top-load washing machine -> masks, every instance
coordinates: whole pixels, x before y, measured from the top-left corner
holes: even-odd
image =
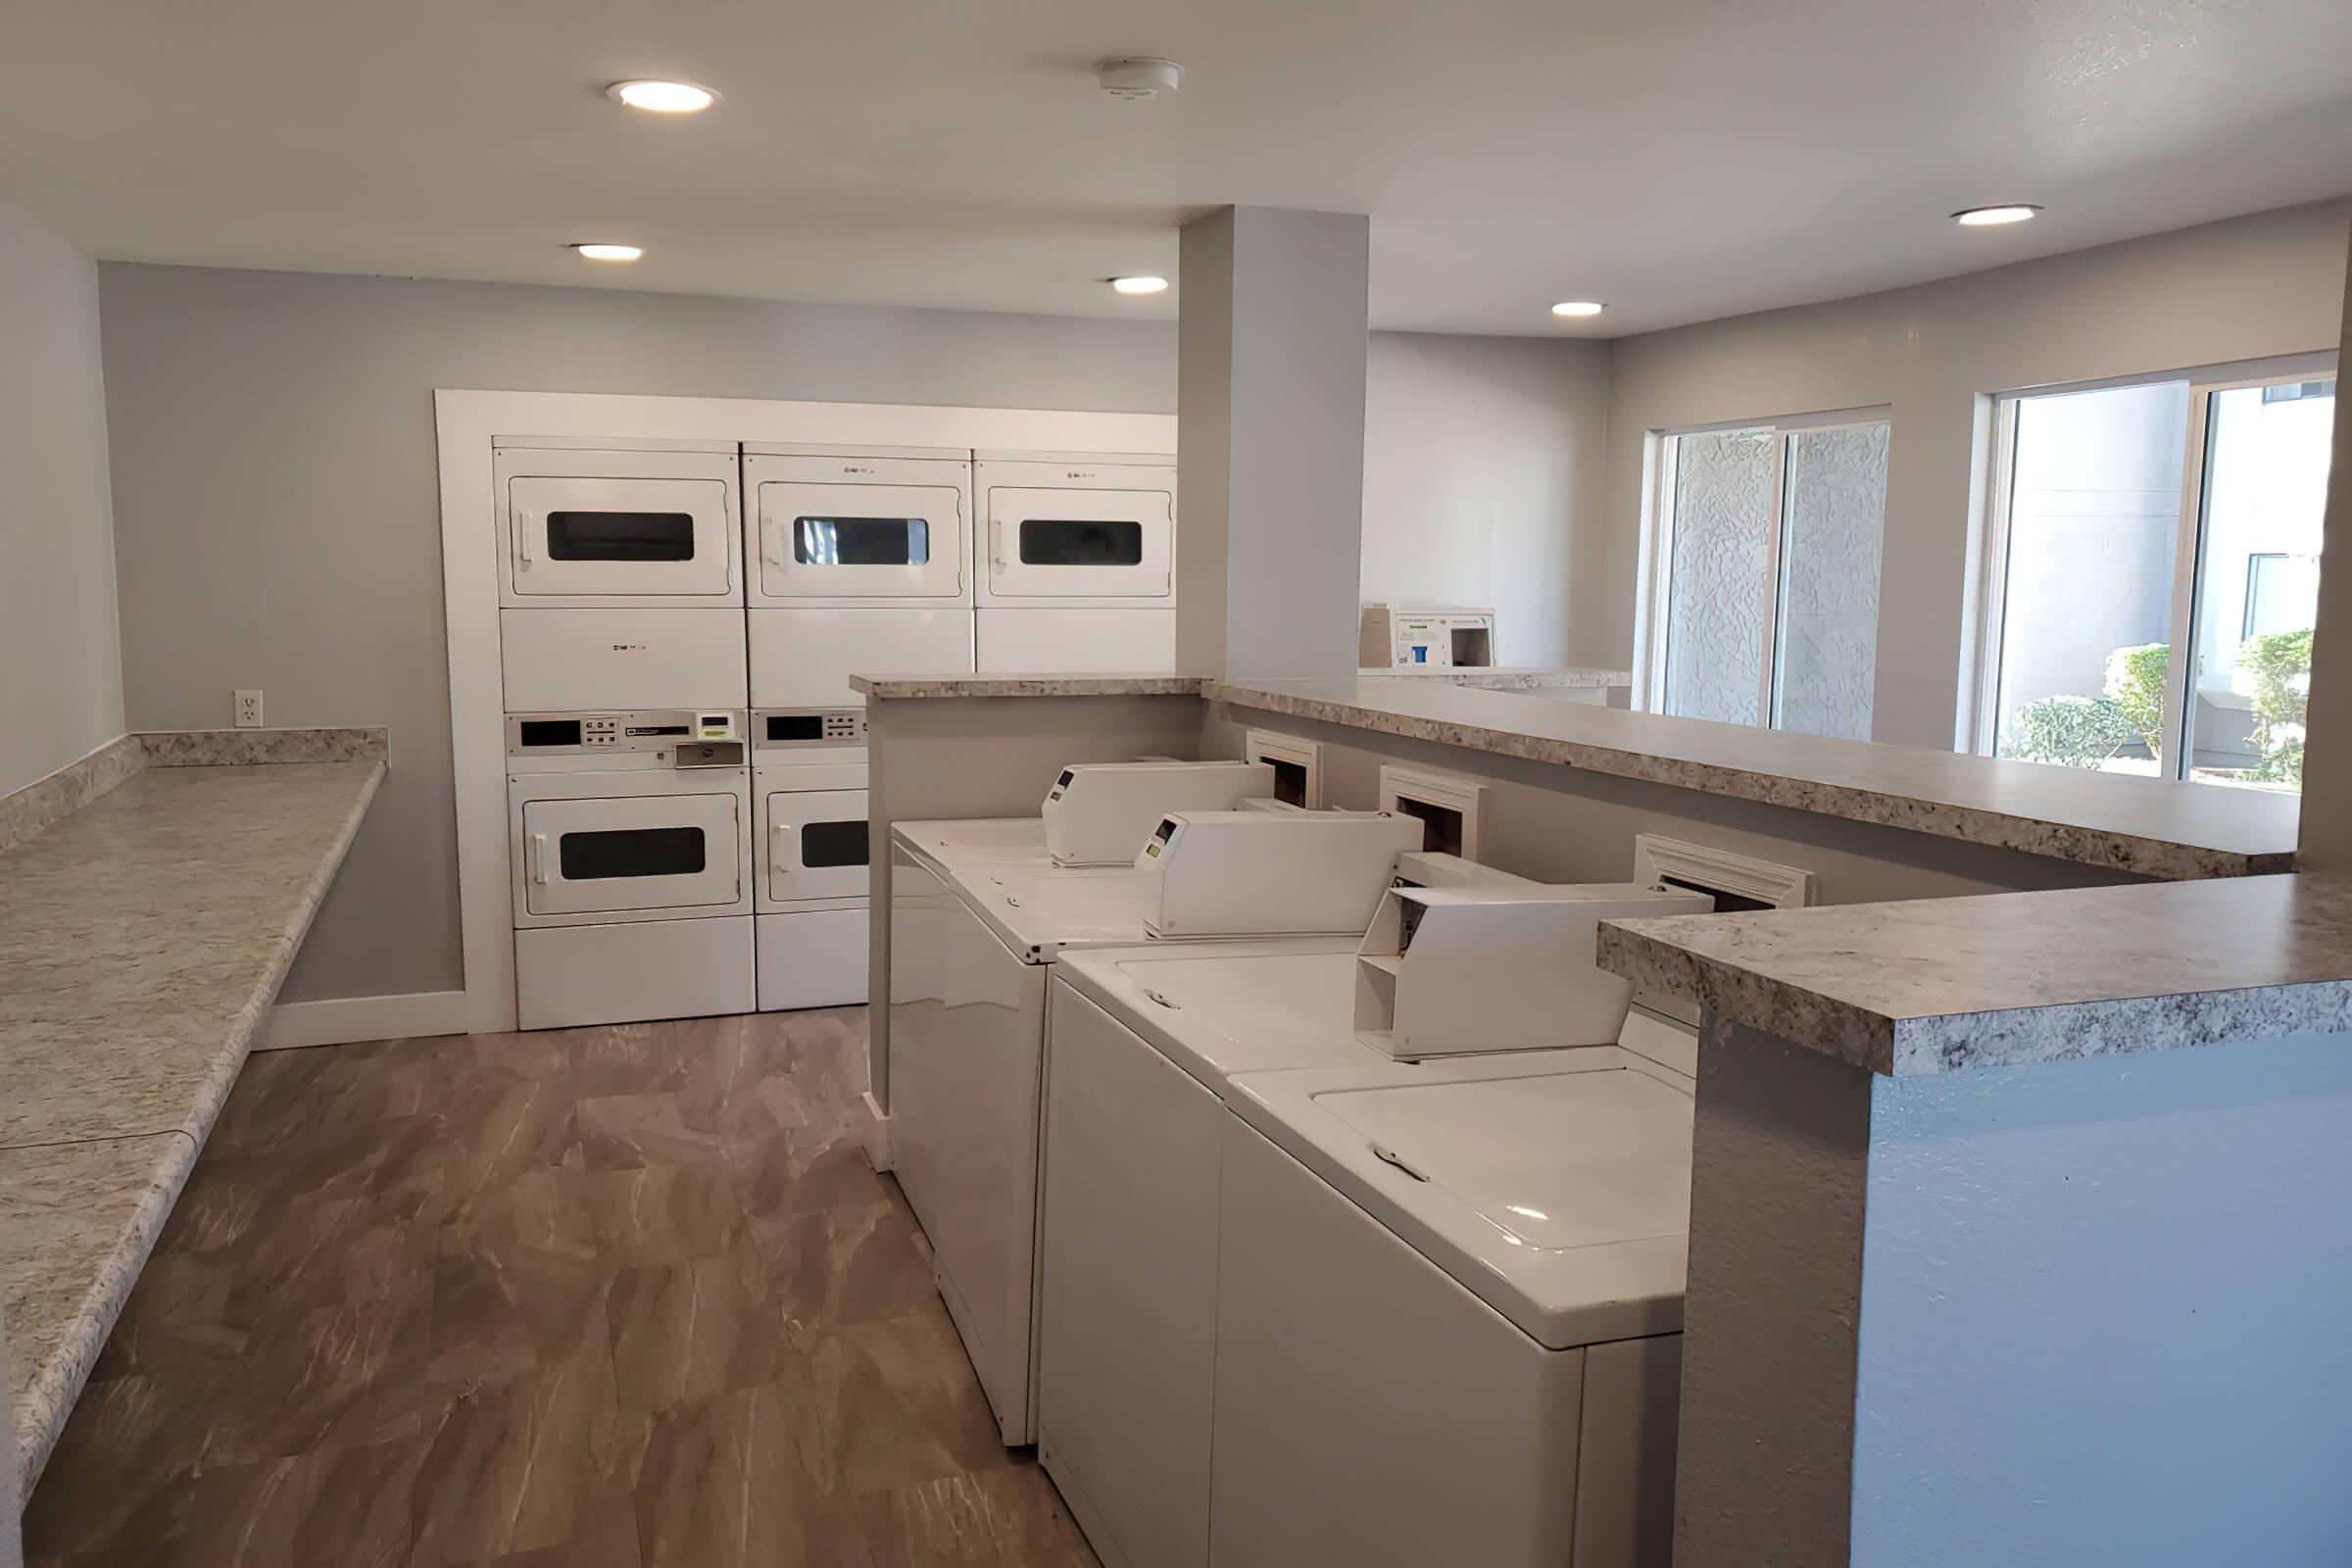
[[[1172,671],[1175,661],[1175,462],[1165,455],[984,452],[976,455],[974,480],[982,525],[973,542],[978,662],[980,671]]]
[[[742,709],[746,698],[738,459],[733,444],[582,442],[551,439],[500,440],[494,448],[504,705],[507,711],[609,711],[699,706]]]
[[[1635,1069],[1685,1094],[1683,1120],[1642,1172],[1689,1167],[1687,1089],[1695,1044],[1677,1025],[1629,1009],[1630,988],[1585,961],[1598,918],[1704,909],[1704,897],[1632,887],[1547,888],[1433,855],[1409,867],[1435,898],[1393,892],[1360,941],[1172,945],[1072,954],[1056,965],[1051,989],[1040,1228],[1036,1423],[1041,1456],[1104,1560],[1146,1568],[1293,1561],[1569,1562],[1561,1521],[1582,1541],[1636,1540],[1642,1549],[1613,1555],[1596,1545],[1576,1563],[1657,1561],[1671,1468],[1676,1368],[1671,1343],[1604,1351],[1591,1379],[1617,1402],[1587,1411],[1639,1416],[1579,1440],[1579,1406],[1560,1370],[1576,1359],[1476,1354],[1456,1368],[1438,1331],[1500,1321],[1477,1285],[1448,1277],[1394,1235],[1383,1240],[1403,1279],[1376,1285],[1387,1300],[1347,1304],[1344,1292],[1230,1244],[1233,1170],[1264,1164],[1254,1152],[1230,1153],[1239,1086],[1368,1071],[1395,1087],[1478,1081],[1492,1062],[1512,1081],[1496,1098],[1550,1092],[1515,1076],[1562,1060]],[[1513,1046],[1511,1054],[1393,1062],[1395,1011],[1366,1018],[1359,974],[1389,961],[1396,904],[1438,909],[1436,976],[1389,972],[1399,985],[1453,994],[1467,976],[1502,1012],[1484,1039],[1477,1005],[1451,1031],[1423,1031],[1430,1052]],[[1286,1457],[1225,1424],[1261,1420],[1245,1377],[1227,1397],[1229,1357],[1267,1377],[1262,1346],[1320,1334],[1327,1342],[1295,1348],[1301,1364],[1367,1389],[1354,1430],[1326,1430],[1339,1408],[1330,1390],[1299,1387],[1305,1412],[1279,1413],[1282,1443],[1349,1454],[1375,1446],[1361,1489],[1336,1483],[1345,1468]],[[1557,1193],[1596,1173],[1504,1142],[1515,1126],[1504,1110],[1488,1155],[1527,1176],[1496,1215],[1522,1231],[1572,1210]],[[1447,941],[1446,919],[1479,900],[1500,919],[1521,911],[1529,941],[1464,915],[1514,960],[1506,971]],[[1374,1141],[1408,1185],[1460,1151],[1427,1156],[1399,1130]],[[1426,1344],[1376,1343],[1360,1337],[1414,1311],[1429,1311]],[[1431,1531],[1409,1519],[1377,1550],[1364,1542],[1427,1508],[1457,1534],[1436,1551]],[[1229,1449],[1300,1484],[1224,1476]],[[1522,1240],[1493,1233],[1486,1251],[1508,1274]],[[1228,1347],[1224,1311],[1266,1322]],[[1337,1513],[1368,1516],[1375,1524],[1314,1534]],[[1418,1474],[1408,1491],[1367,1479],[1402,1467]],[[1333,1254],[1304,1231],[1294,1242],[1318,1266]],[[1284,1299],[1318,1302],[1314,1321],[1283,1315]],[[1547,1033],[1521,1023],[1544,1012],[1575,1021]],[[1234,1278],[1274,1267],[1283,1283],[1260,1288]],[[1497,1392],[1497,1369],[1541,1392]],[[1659,1104],[1647,1080],[1629,1092],[1653,1112]],[[1489,1396],[1499,1436],[1479,1435]],[[1573,1044],[1581,1035],[1599,1052],[1526,1049]],[[1447,1421],[1444,1439],[1424,1442],[1422,1426]],[[1558,1256],[1540,1237],[1528,1256]],[[1374,1288],[1360,1272],[1344,1289]]]
[[[957,450],[883,448],[856,449],[757,444],[744,447],[744,549],[747,560],[752,704],[759,709],[838,709],[863,706],[847,681],[857,673],[969,671],[973,663],[969,557],[972,510],[970,455]]]
[[[1070,950],[1140,943],[1159,878],[1150,873],[1005,869],[941,862],[919,848],[939,825],[902,822],[893,830],[890,923],[891,994],[887,1074],[893,1167],[932,1246],[937,1282],[1008,1445],[1031,1442],[1031,1347],[1042,1061],[1046,1046],[1046,976],[1058,956]],[[1420,847],[1419,820],[1377,813],[1299,813],[1282,818],[1286,831],[1252,838],[1270,875],[1321,889],[1319,904],[1287,903],[1273,932],[1331,934],[1360,931],[1392,877],[1397,854]],[[1240,924],[1212,935],[1261,935]]]

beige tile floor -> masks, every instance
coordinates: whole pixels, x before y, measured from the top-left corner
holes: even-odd
[[[1093,1558],[1035,1462],[1003,1448],[894,1182],[869,1170],[857,1141],[864,1013],[856,1009],[529,1034],[411,1040],[258,1055],[250,1061],[25,1512],[27,1567],[133,1564],[586,1568],[1093,1564]]]

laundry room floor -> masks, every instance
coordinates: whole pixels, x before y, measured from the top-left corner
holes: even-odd
[[[1095,1560],[1035,1461],[1005,1449],[930,1278],[918,1232],[894,1182],[870,1171],[857,1142],[863,1009],[526,1034],[413,1040],[256,1054],[248,1063],[31,1499],[24,1519],[27,1565],[503,1565],[507,1568],[727,1568],[733,1564],[1074,1568]]]

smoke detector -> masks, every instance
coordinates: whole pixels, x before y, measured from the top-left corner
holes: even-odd
[[[1103,61],[1098,66],[1098,81],[1102,90],[1116,97],[1132,100],[1145,100],[1175,93],[1181,85],[1184,69],[1176,62],[1153,58],[1116,58]]]

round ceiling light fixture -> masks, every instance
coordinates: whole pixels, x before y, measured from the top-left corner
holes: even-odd
[[[642,247],[624,244],[602,242],[575,243],[569,247],[582,257],[594,261],[612,263],[624,263],[638,261],[644,254]]]
[[[1585,301],[1564,301],[1551,306],[1551,315],[1563,318],[1591,318],[1601,314],[1605,307],[1600,302]]]
[[[719,96],[714,90],[692,82],[658,79],[632,79],[613,83],[607,88],[607,95],[614,101],[629,107],[660,114],[684,115],[698,113],[710,107]]]
[[[2014,203],[1988,206],[1963,210],[1950,215],[1955,221],[1964,226],[1994,226],[2011,224],[2028,220],[2038,215],[2042,210],[2038,205]]]
[[[1139,101],[1173,94],[1180,88],[1185,69],[1175,62],[1156,58],[1122,58],[1103,59],[1097,67],[1099,86],[1113,97]]]
[[[1167,278],[1154,275],[1112,276],[1108,281],[1115,292],[1124,295],[1152,295],[1163,292],[1170,286]]]

